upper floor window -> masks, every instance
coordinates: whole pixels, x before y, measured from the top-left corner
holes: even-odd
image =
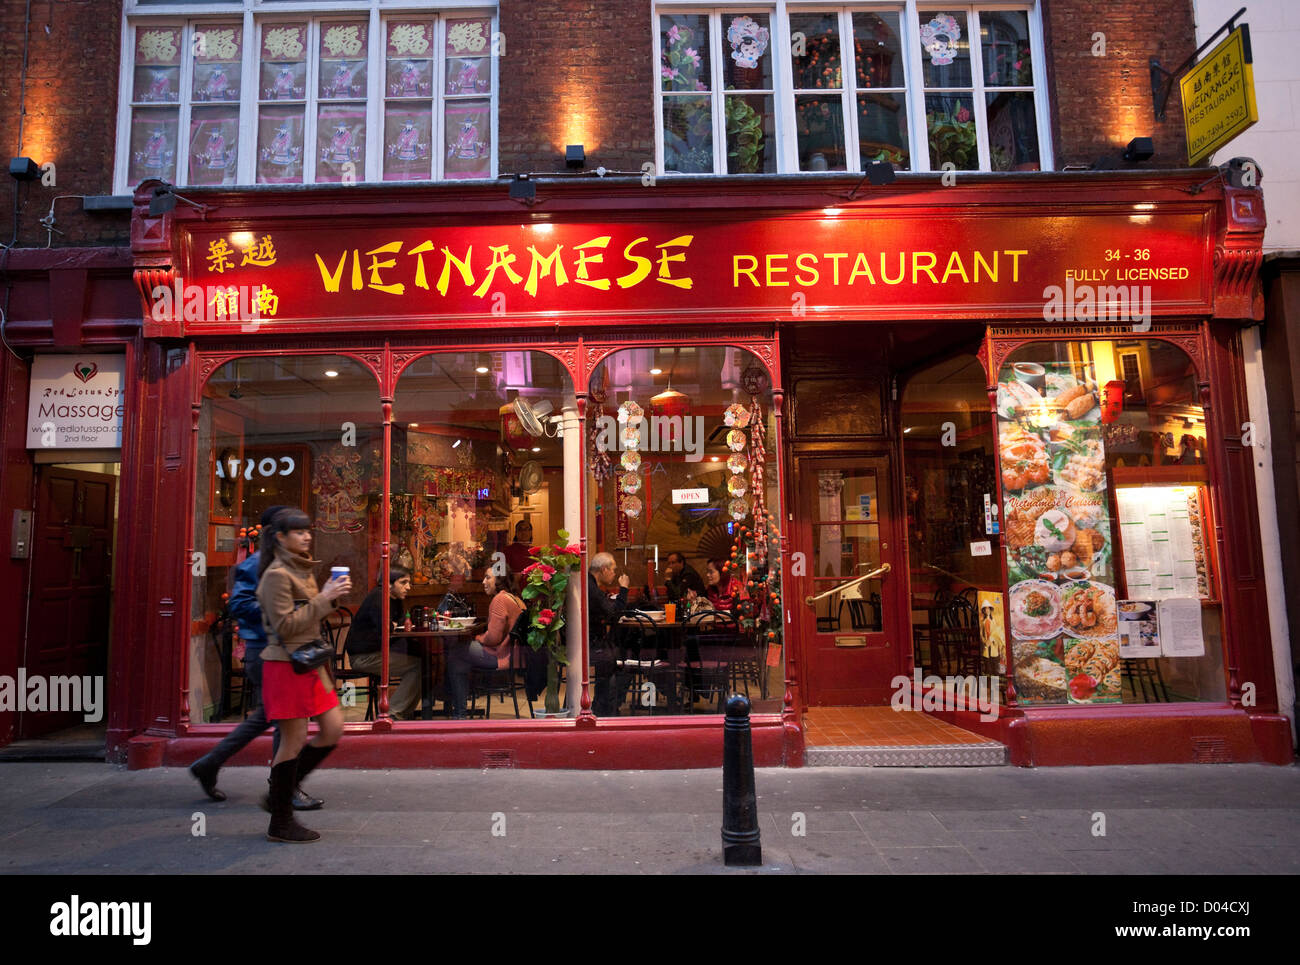
[[[1041,33],[1037,5],[998,4],[937,7],[922,0],[837,6],[780,0],[770,6],[705,10],[660,0],[657,11],[659,165],[668,173],[739,173],[864,170],[869,162],[884,161],[903,171],[1037,170],[1050,167],[1045,90],[1041,73]]]
[[[492,177],[496,171],[495,11],[475,8],[387,12],[380,0],[371,0],[316,15],[302,4],[276,1],[190,4],[137,1],[127,4],[124,45],[131,53],[123,62],[116,184],[121,192],[151,176],[182,185],[284,184]],[[183,7],[205,17],[155,16],[154,11]]]

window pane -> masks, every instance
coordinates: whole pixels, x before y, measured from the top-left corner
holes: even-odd
[[[1211,543],[1205,449],[1205,415],[1196,392],[1195,368],[1179,348],[1158,339],[1035,342],[1016,350],[999,371],[998,438],[1004,494],[1003,520],[1009,585],[1007,598],[1018,692],[1023,703],[1103,703],[1224,699],[1223,656]],[[1165,603],[1189,607],[1201,617],[1200,639],[1165,619]]]
[[[839,95],[798,95],[796,99],[796,125],[798,140],[800,171],[846,170],[845,145],[842,103]]]
[[[260,77],[261,96],[263,100],[300,100],[305,97],[307,71],[306,54],[307,25],[267,24],[263,29]]]
[[[854,46],[857,84],[859,88],[905,87],[903,58],[898,26],[899,14],[886,12],[881,14],[853,13]]]
[[[409,180],[430,179],[431,173],[432,115],[428,108],[403,105],[391,105],[386,108],[385,123],[384,180]]]
[[[920,15],[920,41],[924,83],[927,88],[944,87],[970,87],[972,83],[966,13],[951,14],[923,11]]]
[[[908,148],[908,124],[905,106],[906,95],[902,93],[858,94],[859,140],[860,156],[864,171],[867,163],[874,161],[886,161],[901,171],[910,169],[910,156]]]
[[[790,15],[793,76],[795,89],[838,89],[842,86],[841,65],[837,14],[822,14]]]
[[[157,178],[174,182],[179,123],[178,112],[173,108],[138,108],[133,111],[131,134],[131,150],[130,181],[135,184],[146,178]]]
[[[775,537],[761,547],[749,531],[758,524],[769,534],[768,513],[780,518],[772,437],[771,393],[764,382],[748,380],[762,371],[756,359],[740,349],[709,346],[626,349],[612,354],[593,374],[593,423],[597,431],[589,454],[594,476],[588,478],[586,507],[590,552],[611,554],[615,572],[601,572],[588,600],[593,712],[600,716],[718,713],[725,695],[742,688],[755,703],[781,693],[782,668],[779,654],[768,649],[780,647],[782,622],[779,577],[769,584],[778,549]],[[652,615],[640,618],[604,604],[595,594],[619,594],[616,576],[628,575],[627,607]],[[680,502],[673,494],[700,489],[705,501]],[[761,437],[765,448],[762,460],[754,457]],[[757,386],[756,399],[743,385]],[[761,499],[754,489],[762,479]]]
[[[725,14],[722,21],[726,31],[725,35],[729,50],[723,62],[724,88],[732,89],[771,90],[773,83],[770,44],[769,17],[764,13],[749,14]]]
[[[448,102],[445,113],[445,136],[444,177],[450,179],[462,179],[486,177],[489,173],[491,153],[490,142],[490,102],[486,100],[457,100]]]
[[[980,16],[981,44],[985,86],[1033,86],[1033,78],[1027,13],[1023,11],[981,11]]]
[[[759,95],[746,97],[734,96],[726,98],[727,166],[728,173],[771,173],[777,170],[776,147],[774,133],[773,100],[771,96]]]
[[[393,563],[410,570],[413,584],[404,604],[435,611],[449,591],[461,597],[482,624],[493,602],[484,578],[494,567],[513,593],[522,594],[527,576],[521,572],[533,563],[530,546],[554,544],[565,527],[566,505],[576,508],[576,474],[572,493],[565,490],[565,441],[557,431],[580,431],[571,381],[562,365],[548,353],[518,352],[431,354],[415,360],[400,376],[394,402],[392,441],[391,549]],[[531,654],[546,670],[546,656],[522,650],[514,651],[515,673],[510,671],[511,647],[493,642],[495,660],[473,668],[468,654],[470,636],[394,640],[393,652],[401,648],[421,657],[429,668],[428,703],[441,702],[451,711],[464,711],[459,702],[480,683],[514,684],[522,718],[530,719],[523,672]],[[541,432],[534,436],[518,419],[514,404],[517,400],[543,413]],[[487,716],[516,718],[514,699],[490,701]],[[575,621],[560,642],[576,645],[579,626]],[[534,604],[535,613],[552,606],[548,602]],[[495,674],[495,681],[481,679],[484,669]],[[558,693],[562,705],[569,695],[561,686]],[[577,661],[567,669],[572,684]],[[544,709],[540,696],[534,710]]]
[[[1024,170],[1039,171],[1039,156],[1033,94],[1028,92],[1018,93],[986,93],[989,131],[991,168],[995,171]]]
[[[664,154],[665,171],[684,173],[711,173],[713,169],[711,99],[707,96],[665,96],[663,100]]]
[[[234,570],[258,545],[247,532],[258,525],[261,514],[275,504],[299,507],[312,518],[312,558],[321,562],[313,575],[322,586],[334,565],[349,568],[354,589],[338,603],[354,611],[376,578],[380,549],[378,505],[382,486],[382,427],[378,386],[373,375],[355,360],[329,355],[280,358],[260,357],[237,359],[218,368],[204,386],[198,426],[198,471],[196,475],[194,546],[206,555],[206,573],[193,578],[192,619],[214,626],[216,633],[191,636],[190,712],[193,721],[240,720],[230,705],[230,673],[260,648],[260,630],[231,613],[223,596],[233,590]],[[355,425],[355,445],[342,444],[340,425]],[[360,720],[365,712],[365,700],[344,711],[349,719]]]
[[[976,124],[971,107],[971,94],[926,94],[926,114],[931,168],[938,171],[945,162],[951,162],[957,170],[977,170],[979,165]]]
[[[424,21],[390,21],[387,25],[388,30],[386,52],[386,93],[393,98],[429,98],[432,93],[432,59],[434,52],[432,48],[432,23]]]
[[[354,181],[365,179],[365,103],[359,102],[355,104],[322,106],[319,110],[317,129],[317,149],[316,182],[341,182],[349,178]]]
[[[183,28],[177,26],[137,27],[136,34],[134,90],[133,100],[138,103],[178,103],[180,99],[180,69],[183,46]]]
[[[237,105],[223,106],[195,107],[192,112],[190,125],[189,166],[188,184],[203,185],[234,184],[236,179],[239,114]]]
[[[710,89],[710,82],[708,17],[704,15],[661,16],[661,84],[664,91],[701,91]]]
[[[257,177],[258,183],[301,183],[303,172],[303,151],[304,125],[303,108],[299,106],[266,106],[261,108],[259,119]]]
[[[240,98],[242,63],[242,26],[235,24],[197,27],[194,32],[193,101],[198,102],[238,102]]]
[[[327,22],[320,25],[319,97],[323,99],[352,98],[365,98],[367,91],[367,24],[363,22],[353,23],[337,23]]]

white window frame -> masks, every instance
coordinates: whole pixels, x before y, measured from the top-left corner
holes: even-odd
[[[767,12],[772,38],[769,49],[773,64],[778,174],[804,173],[799,168],[792,67],[789,57],[790,13],[837,13],[843,86],[839,92],[844,119],[846,172],[861,171],[855,61],[852,46],[843,42],[850,37],[853,13],[901,12],[900,28],[908,126],[910,172],[928,173],[940,169],[931,166],[919,35],[922,8],[927,20],[936,12],[965,12],[972,69],[972,111],[977,121],[979,162],[978,173],[990,173],[989,134],[979,30],[979,11],[1025,11],[1034,67],[1033,97],[1040,172],[1055,170],[1040,0],[965,0],[947,6],[933,0],[861,0],[847,3],[824,0],[770,0],[752,3],[701,3],[697,0],[655,0],[651,7],[655,128],[655,167],[662,177],[696,177],[723,174],[726,158],[721,56],[726,56],[721,33],[722,18],[734,14]],[[660,16],[676,14],[708,15],[710,19],[710,48],[713,115],[714,170],[711,175],[665,171],[664,163],[663,94],[660,73],[661,57]]]
[[[182,187],[188,184],[189,127],[192,107],[192,36],[196,24],[241,21],[241,94],[239,102],[239,151],[235,184],[226,188],[254,186],[256,178],[261,32],[264,24],[308,21],[307,87],[303,103],[303,185],[314,185],[317,151],[316,138],[319,107],[319,24],[326,21],[368,21],[366,120],[366,158],[358,183],[410,184],[419,182],[383,181],[384,117],[386,71],[383,21],[390,19],[434,18],[434,89],[430,97],[433,113],[431,129],[432,179],[439,180],[444,171],[445,87],[446,58],[445,37],[447,19],[476,16],[490,18],[492,38],[499,34],[499,11],[495,0],[402,0],[314,0],[230,0],[226,2],[158,3],[124,0],[121,27],[114,189],[117,194],[130,193],[136,185],[129,181],[134,82],[134,39],[137,26],[184,26],[183,43],[185,52],[180,68],[175,183]],[[494,46],[490,51],[490,158],[488,175],[477,180],[494,180],[499,170],[499,59]]]

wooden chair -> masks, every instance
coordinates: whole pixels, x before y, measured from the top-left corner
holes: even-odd
[[[684,694],[688,708],[693,713],[696,702],[703,697],[717,697],[716,712],[723,713],[728,690],[733,683],[733,664],[741,653],[742,635],[735,619],[728,614],[717,611],[706,611],[688,618],[686,633],[686,661],[684,667]]]
[[[352,622],[353,614],[347,607],[340,606],[322,620],[320,625],[321,637],[334,651],[333,674],[336,685],[345,681],[366,680],[367,706],[365,720],[374,720],[377,712],[379,678],[360,670],[353,669],[347,665],[344,646],[347,634]]]

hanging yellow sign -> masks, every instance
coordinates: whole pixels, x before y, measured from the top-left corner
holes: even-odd
[[[1252,58],[1248,26],[1244,24],[1230,32],[1228,36],[1179,81],[1183,108],[1189,164],[1194,165],[1227,143],[1258,120],[1253,80]]]

